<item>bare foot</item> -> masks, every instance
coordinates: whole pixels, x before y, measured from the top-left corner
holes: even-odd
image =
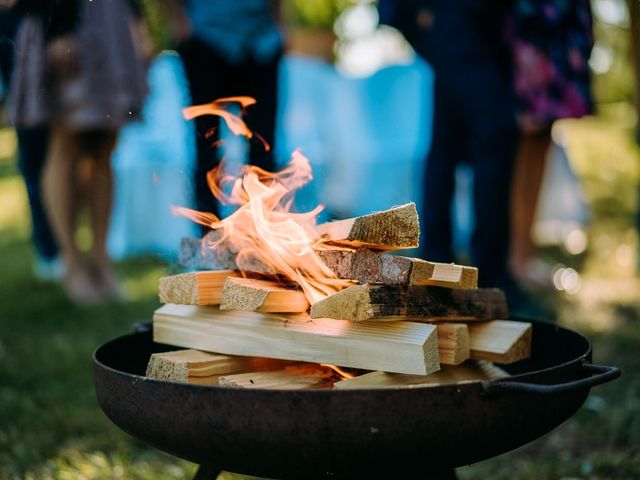
[[[122,289],[117,279],[117,277],[110,263],[106,262],[94,262],[91,269],[92,277],[94,283],[101,297],[108,300],[122,300],[123,296]]]
[[[68,268],[67,274],[63,283],[64,288],[69,298],[75,303],[82,305],[89,305],[97,303],[101,300],[101,296],[95,286],[95,284],[88,273],[80,267]]]

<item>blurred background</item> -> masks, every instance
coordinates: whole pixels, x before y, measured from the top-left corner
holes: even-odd
[[[93,392],[90,353],[104,341],[130,331],[135,322],[149,322],[157,305],[157,278],[178,270],[177,259],[181,237],[201,235],[199,229],[187,220],[171,215],[170,205],[199,207],[193,180],[199,162],[199,126],[183,119],[181,109],[195,101],[184,52],[176,53],[176,29],[164,1],[141,0],[137,14],[143,21],[147,43],[145,77],[148,90],[137,121],[121,125],[112,155],[113,197],[105,248],[113,263],[104,284],[118,293],[89,301],[71,294],[60,257],[43,255],[31,238],[38,228],[20,167],[19,137],[10,100],[16,89],[7,75],[3,84],[3,124],[0,141],[0,479],[172,479],[191,478],[196,468],[135,441],[112,425],[99,410]],[[580,412],[555,431],[528,446],[480,464],[457,470],[460,478],[538,478],[631,479],[640,477],[640,380],[635,373],[640,367],[639,195],[640,177],[640,2],[636,0],[592,0],[594,43],[588,61],[595,107],[591,115],[555,121],[531,228],[534,256],[519,284],[539,314],[587,335],[594,342],[594,362],[619,366],[624,371],[620,381],[595,389]],[[284,39],[284,55],[278,60],[273,165],[284,167],[294,149],[301,148],[313,166],[315,181],[298,194],[297,208],[308,211],[320,202],[326,206],[322,219],[350,217],[412,201],[423,206],[425,161],[433,144],[437,70],[414,50],[400,31],[379,21],[384,13],[373,0],[282,0],[279,27]],[[474,168],[463,162],[456,166],[452,212],[453,248],[458,262],[473,261],[474,199]],[[230,164],[251,161],[251,146],[222,127],[223,155]],[[72,240],[80,252],[95,251],[96,233],[89,213],[81,213]],[[6,33],[0,47],[13,55],[19,38]],[[16,72],[24,68],[25,59],[15,61]],[[32,138],[21,145],[37,145]]]

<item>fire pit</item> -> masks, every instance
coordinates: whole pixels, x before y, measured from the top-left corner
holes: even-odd
[[[150,354],[175,348],[153,342],[149,326],[111,341],[98,348],[93,357],[97,398],[102,409],[115,424],[133,436],[171,454],[201,465],[195,479],[213,479],[220,470],[277,478],[392,478],[400,472],[428,478],[455,478],[454,468],[490,458],[535,440],[563,422],[578,410],[588,395],[591,387],[617,378],[621,373],[618,368],[591,364],[591,344],[584,336],[570,330],[542,322],[533,322],[532,358],[503,367],[511,376],[498,380],[417,388],[346,390],[312,390],[292,391],[226,388],[177,383],[146,378],[144,374]]]

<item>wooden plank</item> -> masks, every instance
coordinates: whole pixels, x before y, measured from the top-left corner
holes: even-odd
[[[307,312],[310,306],[302,290],[291,287],[286,287],[276,282],[264,280],[243,278],[227,278],[222,293],[220,310],[234,310],[287,313],[300,313]]]
[[[336,365],[371,370],[380,370],[404,373],[427,374],[439,369],[436,326],[411,322],[371,323],[355,323],[346,321],[326,319],[311,319],[307,314],[293,315],[278,315],[255,312],[221,311],[216,307],[202,307],[166,304],[154,313],[154,338],[155,342],[231,355],[256,356]]]
[[[215,305],[220,304],[225,280],[229,277],[241,276],[239,272],[226,270],[221,271],[207,271],[193,272],[163,277],[159,281],[159,297],[161,303],[187,304],[194,305]]]
[[[299,365],[293,365],[281,370],[243,373],[232,375],[225,375],[220,377],[219,381],[220,385],[225,387],[271,389],[291,390],[331,388],[334,382],[339,380],[338,376],[331,369],[315,364],[303,364]]]
[[[151,354],[146,371],[147,377],[185,383],[206,384],[217,385],[219,376],[249,371],[260,371],[281,369],[291,363],[286,361],[256,357],[249,357],[231,356],[206,352],[192,349]]]
[[[453,289],[421,285],[399,286],[375,285],[354,285],[318,302],[311,307],[311,318],[330,318],[354,321],[394,321],[406,317],[411,317],[414,322],[419,317],[425,321],[460,320],[485,320],[508,317],[507,303],[503,292],[497,289]]]
[[[417,211],[414,203],[410,203],[390,209],[354,218],[330,222],[318,225],[315,230],[325,242],[356,247],[365,246],[378,250],[394,250],[418,247],[420,230]]]
[[[453,264],[430,262],[419,259],[412,259],[412,268],[410,272],[409,284],[416,285],[424,285],[441,286],[451,288],[476,289],[478,280],[478,269],[474,267],[464,266]]]
[[[468,328],[466,324],[462,323],[441,323],[437,325],[438,333],[438,344],[440,363],[443,365],[458,365],[470,358],[470,345]]]
[[[367,248],[359,248],[355,250],[319,250],[318,253],[324,262],[339,278],[355,280],[362,284],[404,285],[409,284],[443,286],[451,288],[477,288],[477,268],[471,267],[433,262],[420,259],[374,252]]]
[[[516,362],[530,357],[531,353],[532,329],[531,323],[501,320],[468,324],[470,340],[471,359],[485,360],[505,364]]]
[[[350,389],[410,388],[433,387],[450,384],[459,384],[497,379],[507,377],[508,373],[488,362],[480,361],[469,361],[457,366],[442,366],[441,370],[429,375],[416,375],[392,373],[377,371],[334,383],[334,388],[343,390]]]

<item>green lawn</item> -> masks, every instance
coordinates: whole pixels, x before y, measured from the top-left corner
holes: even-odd
[[[157,303],[156,282],[167,266],[152,259],[141,259],[120,264],[118,269],[131,301],[84,308],[70,304],[57,286],[37,283],[31,276],[32,251],[28,238],[28,218],[24,188],[12,163],[15,141],[11,130],[0,131],[0,257],[1,261],[0,318],[0,479],[164,479],[191,478],[195,466],[163,454],[128,437],[106,419],[95,402],[90,356],[94,348],[108,339],[129,331],[134,322],[149,321]],[[548,254],[568,265],[580,265],[583,282],[581,290],[573,296],[557,295],[560,322],[587,334],[594,342],[595,362],[620,366],[625,373],[619,381],[595,389],[583,410],[548,436],[516,451],[458,471],[462,479],[562,479],[640,479],[640,378],[636,374],[640,369],[640,283],[634,274],[639,241],[633,227],[640,160],[629,138],[630,124],[626,109],[614,108],[597,118],[568,125],[573,164],[584,181],[586,193],[593,208],[594,220],[590,233],[591,247],[577,260],[556,249]]]

